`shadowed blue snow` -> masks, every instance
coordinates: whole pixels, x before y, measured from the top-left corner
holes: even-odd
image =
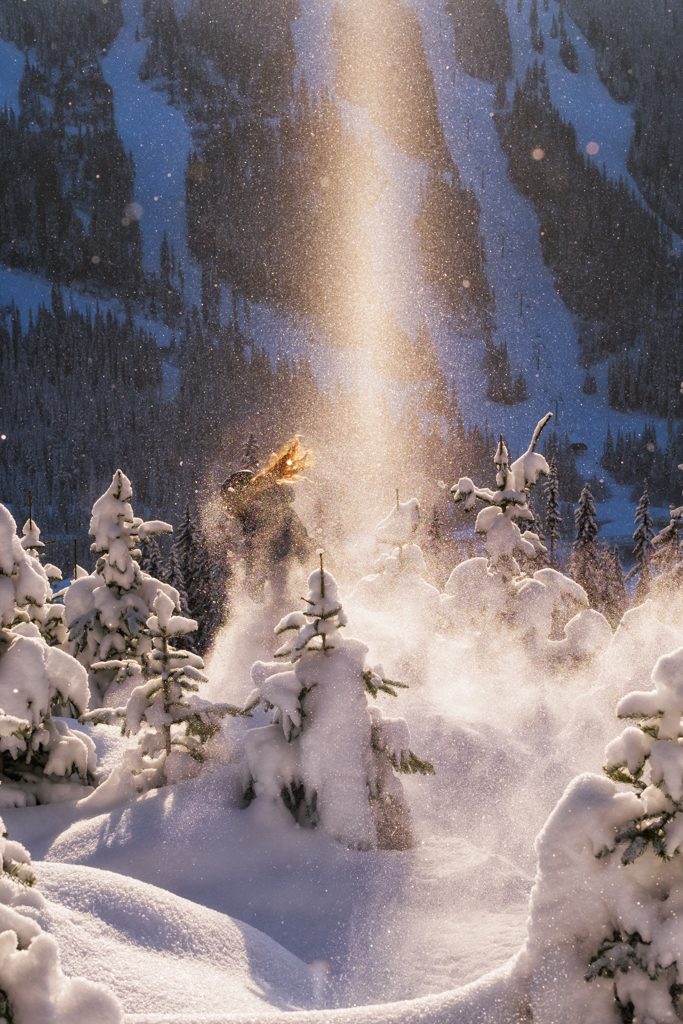
[[[19,110],[19,87],[23,72],[24,60],[23,53],[12,43],[6,40],[0,40],[0,108],[7,106],[17,114]]]
[[[189,154],[193,148],[190,130],[180,109],[169,105],[165,93],[139,78],[139,69],[149,41],[143,38],[136,42],[136,30],[143,32],[142,0],[123,0],[124,24],[115,42],[102,62],[104,76],[113,91],[115,122],[126,149],[132,153],[135,163],[135,199],[143,209],[140,223],[143,241],[143,265],[147,271],[159,271],[159,247],[165,230],[178,259],[182,261],[185,273],[186,295],[189,301],[199,303],[199,270],[189,255],[187,245],[185,194],[185,173]]]
[[[578,72],[570,73],[559,57],[560,40],[551,38],[550,32],[553,16],[558,20],[560,8],[557,0],[552,0],[547,11],[539,8],[539,27],[544,37],[544,51],[539,56],[530,46],[529,10],[526,3],[521,12],[517,12],[517,0],[508,0],[507,7],[513,51],[514,75],[522,83],[527,69],[540,59],[545,63],[551,100],[563,118],[575,127],[578,149],[588,156],[614,180],[624,180],[649,211],[650,207],[628,169],[627,162],[634,131],[633,106],[616,102],[600,78],[596,63],[596,54],[574,22],[565,11],[565,25],[568,36],[576,49],[579,63]],[[681,250],[681,239],[675,234],[677,249]]]

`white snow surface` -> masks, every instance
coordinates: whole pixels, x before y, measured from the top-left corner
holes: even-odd
[[[46,907],[38,914],[41,925],[58,940],[64,972],[102,982],[120,994],[128,1020],[152,1013],[166,1020],[184,1010],[205,1018],[222,1005],[232,1015],[245,1014],[262,1016],[273,1011],[311,1005],[313,978],[310,968],[257,930],[160,889],[111,872],[45,862],[35,866],[39,890],[46,900]]]

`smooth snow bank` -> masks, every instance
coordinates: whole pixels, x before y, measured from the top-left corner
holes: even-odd
[[[195,1019],[221,1010],[227,1019],[237,1014],[253,1015],[260,1020],[270,1012],[310,1005],[313,989],[311,968],[259,931],[158,888],[114,873],[79,866],[44,863],[36,865],[37,883],[47,905],[38,912],[41,925],[58,940],[64,972],[102,982],[116,992],[128,1012],[137,1014],[152,1013],[159,1022],[181,1012]],[[160,847],[156,852],[161,861],[169,856],[168,848]]]
[[[297,1012],[268,1016],[268,1024],[476,1024],[522,1024],[524,1019],[522,998],[511,976],[511,969],[507,967],[457,991],[407,1002],[375,1005],[337,1010],[328,1009],[311,1012]],[[136,1014],[125,1017],[127,1024],[263,1024],[263,1017],[223,1014],[199,1015],[158,1015]]]

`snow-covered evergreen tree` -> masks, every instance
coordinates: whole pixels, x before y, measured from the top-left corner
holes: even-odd
[[[384,549],[376,565],[377,573],[361,579],[353,596],[381,603],[386,609],[386,601],[394,599],[394,603],[400,604],[405,599],[411,603],[410,615],[414,616],[419,609],[421,613],[437,617],[439,602],[439,592],[424,579],[427,570],[422,550],[414,539],[420,523],[420,506],[416,498],[401,503],[397,493],[395,506],[375,527],[375,538],[378,546]]]
[[[375,698],[381,693],[395,695],[397,684],[383,677],[381,669],[370,669],[366,663],[368,649],[361,641],[340,634],[346,622],[335,579],[322,566],[322,556],[320,569],[310,575],[305,611],[288,614],[277,626],[276,634],[292,633],[270,663],[255,663],[251,673],[256,689],[247,704],[247,710],[260,705],[272,713],[272,724],[249,730],[246,735],[247,799],[267,798],[286,807],[300,824],[316,825],[349,847],[358,849],[405,848],[411,844],[408,810],[397,772],[433,773],[432,766],[418,758],[410,748],[410,736],[406,720],[384,718],[378,709],[368,707],[368,696]]]
[[[451,490],[454,500],[463,503],[466,510],[474,508],[478,499],[486,506],[478,513],[475,530],[483,536],[489,559],[489,569],[507,580],[519,575],[521,570],[515,556],[532,558],[547,552],[537,535],[526,530],[522,534],[516,520],[527,524],[534,518],[528,507],[529,493],[540,477],[550,473],[546,458],[535,450],[542,432],[552,415],[548,413],[536,426],[529,447],[525,453],[511,465],[506,443],[501,437],[493,459],[496,470],[496,490],[476,487],[470,478],[461,478]]]
[[[95,1021],[99,1024],[123,1024],[123,1010],[115,996],[101,985],[78,978],[67,977],[61,969],[58,946],[54,938],[43,931],[36,920],[36,912],[44,905],[41,895],[32,888],[35,880],[28,852],[21,844],[8,839],[3,822],[0,818],[0,1023],[8,1024],[84,1024]]]
[[[111,687],[137,674],[144,664],[144,656],[151,648],[151,639],[145,635],[146,622],[152,613],[153,604],[160,590],[169,595],[175,603],[178,599],[172,587],[143,573],[137,561],[140,540],[173,531],[169,525],[158,521],[144,522],[133,514],[131,503],[132,491],[130,482],[121,470],[117,470],[108,489],[94,504],[90,523],[91,549],[100,556],[93,573],[72,583],[65,596],[66,621],[69,628],[69,650],[88,671],[93,698],[97,707],[102,703]]]
[[[206,743],[218,730],[223,716],[240,714],[238,707],[226,704],[213,704],[196,697],[200,684],[206,682],[202,659],[192,652],[179,649],[177,642],[196,630],[196,622],[177,613],[176,600],[160,590],[153,603],[153,614],[148,618],[146,632],[153,646],[145,655],[145,681],[133,690],[125,707],[95,710],[84,717],[93,724],[121,722],[123,734],[138,736],[138,746],[127,751],[123,763],[101,789],[118,787],[123,778],[131,777],[138,793],[193,775],[204,758]]]
[[[531,1010],[537,1024],[569,1024],[578,1020],[607,1024],[634,1023],[675,1024],[683,1012],[683,919],[680,880],[683,843],[683,647],[658,660],[652,675],[654,689],[630,693],[618,703],[618,717],[635,721],[606,747],[606,779],[584,774],[571,785],[550,818],[538,842],[539,870],[532,898],[526,965],[535,981]]]
[[[420,524],[420,507],[416,498],[401,503],[397,492],[395,505],[374,529],[377,546],[384,550],[376,564],[376,572],[361,579],[352,593],[354,603],[371,613],[377,612],[377,624],[373,625],[375,648],[380,659],[388,664],[389,670],[412,684],[420,681],[424,646],[430,634],[434,634],[438,626],[441,600],[439,591],[426,580],[427,568],[422,549],[414,540]]]
[[[77,715],[85,710],[89,697],[86,673],[74,659],[58,648],[48,646],[26,608],[41,608],[48,600],[50,587],[41,565],[22,547],[13,518],[5,507],[0,504],[0,696],[0,805],[20,805],[76,798],[84,795],[84,788],[92,784],[96,764],[94,744],[84,733],[73,731],[66,722],[52,717],[54,705],[69,707]]]
[[[442,613],[449,625],[471,643],[488,650],[500,644],[501,630],[517,640],[529,657],[558,668],[592,659],[601,651],[611,636],[611,629],[603,615],[590,610],[585,589],[552,568],[540,568],[530,576],[522,573],[516,558],[531,559],[546,551],[536,534],[526,531],[522,534],[514,519],[529,523],[528,492],[541,475],[548,475],[549,467],[545,459],[534,451],[542,430],[550,418],[549,414],[536,426],[528,451],[510,467],[507,449],[502,438],[495,455],[497,491],[477,487],[467,477],[451,490],[456,501],[464,501],[466,508],[472,508],[478,498],[487,506],[477,515],[476,530],[484,536],[488,557],[469,558],[454,568],[446,584],[442,604]]]
[[[48,584],[45,599],[40,603],[28,602],[25,607],[30,620],[35,623],[48,644],[60,646],[64,645],[67,639],[67,631],[64,614],[64,608],[61,603],[53,601],[50,583],[62,579],[62,573],[55,565],[43,564],[42,556],[46,545],[40,540],[41,532],[31,515],[22,528],[21,546],[34,561],[36,569],[44,574]]]
[[[549,472],[544,484],[544,489],[546,502],[545,515],[545,534],[549,547],[550,564],[554,564],[557,545],[560,538],[560,532],[562,520],[559,501],[559,485],[556,462],[552,460],[549,465]]]

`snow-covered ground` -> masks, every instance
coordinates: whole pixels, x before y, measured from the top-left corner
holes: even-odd
[[[604,656],[557,675],[544,661],[532,663],[503,628],[488,651],[475,638],[415,625],[408,596],[404,622],[386,610],[370,609],[346,587],[342,595],[353,634],[368,640],[372,665],[381,655],[391,676],[409,670],[412,688],[384,704],[410,722],[413,746],[435,764],[435,777],[408,776],[403,783],[413,812],[414,849],[401,852],[348,850],[318,830],[303,829],[263,797],[241,810],[242,744],[245,729],[261,723],[230,720],[210,762],[197,778],[109,807],[98,792],[81,802],[4,811],[9,835],[27,844],[37,862],[38,886],[48,903],[34,912],[42,926],[59,940],[65,971],[110,984],[124,1003],[127,1024],[295,1024],[518,1024],[524,1017],[516,955],[525,939],[529,895],[535,870],[533,840],[569,780],[580,770],[600,770],[605,742],[620,730],[613,711],[618,697],[645,679],[658,655],[681,644],[683,632],[646,609]],[[208,696],[242,701],[251,687],[245,667],[253,657],[269,657],[275,645],[267,606],[252,606],[223,632],[210,663]],[[115,766],[125,744],[112,726],[94,729],[102,766]]]
[[[198,267],[188,252],[185,204],[185,174],[188,157],[193,148],[191,131],[180,108],[169,104],[166,94],[151,83],[140,81],[139,71],[148,43],[143,36],[136,40],[136,30],[143,33],[142,0],[122,0],[124,24],[117,38],[102,62],[104,77],[113,90],[115,121],[125,147],[133,155],[136,170],[134,199],[138,205],[143,244],[143,265],[147,271],[158,271],[160,245],[165,231],[178,259],[184,267],[186,297],[190,303],[199,304],[200,286]]]
[[[220,1006],[230,1007],[230,1015],[264,1016],[274,1010],[310,1006],[315,992],[310,968],[262,934],[219,913],[181,899],[167,891],[124,876],[84,867],[46,862],[38,867],[37,883],[48,904],[40,913],[40,924],[59,940],[64,970],[105,984],[118,993],[130,1018],[154,1014],[161,1020],[192,1013],[210,1018]]]

